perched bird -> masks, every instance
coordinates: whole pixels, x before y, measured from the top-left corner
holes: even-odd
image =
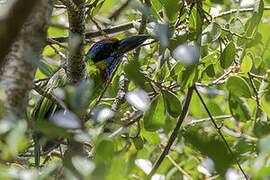
[[[112,73],[121,61],[125,53],[141,45],[150,35],[141,34],[141,35],[130,36],[123,39],[119,40],[115,38],[106,38],[94,44],[86,54],[85,61],[87,66],[88,72],[87,78],[94,80],[94,91],[95,93],[88,104],[90,106],[91,101],[100,93],[105,85],[110,81]],[[33,123],[42,120],[46,119],[50,119],[54,113],[60,109],[57,105],[42,95],[38,101],[33,111],[31,119]],[[44,89],[48,94],[53,92],[56,88],[65,86],[67,83],[67,78],[64,70],[60,70],[51,77]],[[34,131],[33,136],[35,147],[34,145],[35,161],[35,166],[39,168],[40,160],[40,156],[41,146],[40,139],[42,134]]]

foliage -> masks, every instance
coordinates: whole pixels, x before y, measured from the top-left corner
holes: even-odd
[[[269,157],[270,153],[270,128],[269,124],[270,112],[270,30],[270,22],[269,1],[256,0],[248,5],[249,9],[245,10],[249,0],[236,1],[228,0],[217,1],[213,0],[200,1],[152,0],[150,6],[132,0],[116,17],[111,17],[126,1],[103,0],[97,3],[86,1],[87,9],[86,28],[88,32],[109,28],[132,21],[132,28],[117,31],[112,35],[119,39],[136,34],[142,27],[141,23],[145,18],[147,23],[145,32],[152,37],[142,46],[138,60],[132,51],[126,56],[129,61],[120,65],[101,100],[96,97],[87,108],[87,101],[93,93],[92,81],[83,82],[77,85],[58,88],[51,93],[69,111],[65,112],[61,111],[48,121],[35,123],[23,120],[17,122],[15,117],[10,117],[9,121],[0,120],[0,179],[145,179],[154,167],[153,179],[207,179],[211,177],[221,179],[244,178],[243,172],[254,179],[268,179],[270,175]],[[45,78],[39,85],[46,82],[58,69],[63,59],[62,54],[68,54],[68,50],[57,45],[47,45],[43,52],[41,61],[34,64],[39,67],[34,80]],[[41,160],[42,166],[39,170],[34,167],[32,131],[37,130],[43,133],[47,139],[62,139],[61,146],[44,153]],[[199,93],[193,92],[187,115],[168,153],[158,168],[154,165],[164,150],[182,113],[188,90],[195,86]],[[68,15],[66,9],[57,7],[54,11],[51,25],[48,31],[48,37],[67,36]],[[70,162],[64,158],[68,153],[66,138],[84,145],[88,156],[83,156],[76,153],[71,154]],[[40,95],[33,90],[29,93],[28,118],[32,113]],[[127,99],[120,99],[121,86]],[[87,121],[81,120],[88,107]],[[0,90],[0,101],[4,102],[5,96]],[[90,42],[98,40],[102,37],[89,38]],[[89,49],[92,43],[86,43],[85,52]],[[127,89],[123,88],[123,72]],[[112,109],[120,101],[120,108]],[[203,104],[202,99],[211,115],[208,114]],[[36,63],[35,56],[28,54]],[[216,124],[211,121],[212,115]],[[0,104],[1,112],[4,106]],[[66,41],[62,45],[69,45]],[[139,21],[143,15],[143,20]]]

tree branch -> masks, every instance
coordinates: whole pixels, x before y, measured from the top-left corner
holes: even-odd
[[[150,179],[156,172],[164,159],[169,152],[170,149],[178,134],[180,128],[186,116],[193,92],[194,87],[193,86],[188,89],[188,91],[187,96],[181,113],[179,117],[176,125],[171,135],[167,144],[162,153],[156,162],[153,168],[149,174],[148,174],[147,178]]]
[[[133,23],[127,23],[120,25],[104,29],[101,32],[100,30],[92,32],[87,32],[85,33],[85,37],[86,39],[90,39],[95,37],[102,36],[104,31],[107,34],[111,34],[119,32],[128,30],[134,28]],[[58,42],[58,43],[62,43],[67,41],[69,37],[70,36],[62,36],[64,37],[59,37],[49,38],[51,39]],[[53,43],[55,42],[51,42],[49,43]]]
[[[225,138],[220,129],[221,129],[216,123],[214,119],[206,105],[202,97],[196,87],[194,88],[200,100],[208,114],[208,115],[210,118],[214,126],[224,143],[227,148],[232,156],[235,158],[237,165],[242,173],[245,177],[247,180],[249,179],[247,175],[245,173],[240,164],[238,160],[235,156],[228,143]]]
[[[25,21],[32,11],[37,3],[40,2],[37,0],[25,0],[21,1],[16,1],[12,7],[10,8],[9,12],[6,17],[7,18],[0,18],[0,50],[1,48],[0,55],[0,67],[1,69],[2,68],[5,60],[5,58],[12,44],[15,40],[23,25]],[[0,68],[0,76],[2,74]]]
[[[7,95],[7,99],[4,104],[4,109],[5,113],[4,118],[8,118],[8,114],[13,114],[19,119],[26,118],[27,97],[30,90],[32,86],[32,82],[34,78],[35,72],[37,68],[34,61],[38,61],[40,58],[32,58],[32,59],[28,56],[34,56],[39,57],[46,43],[47,30],[49,23],[49,19],[52,13],[53,5],[55,0],[41,0],[35,5],[37,5],[23,26],[16,40],[11,47],[9,53],[6,57],[7,61],[3,69],[3,74],[1,78],[1,84],[4,90]],[[13,16],[21,16],[20,11],[17,14]],[[26,57],[26,53],[31,54]],[[19,1],[25,4],[25,1]],[[10,22],[13,23],[18,20],[14,21]],[[22,8],[26,9],[25,7]]]
[[[69,30],[69,40],[68,44],[69,48],[69,52],[66,66],[66,70],[68,81],[69,83],[74,84],[83,80],[86,79],[87,75],[86,69],[86,65],[84,61],[84,51],[85,29],[85,0],[78,0],[74,1],[70,0],[62,0],[62,1],[67,7],[69,22],[70,23]]]

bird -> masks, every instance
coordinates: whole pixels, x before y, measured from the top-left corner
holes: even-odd
[[[114,71],[118,66],[122,59],[125,53],[134,49],[140,46],[150,36],[146,34],[139,34],[124,38],[120,40],[112,37],[108,37],[97,42],[88,50],[84,59],[86,64],[87,70],[87,79],[92,79],[94,82],[94,94],[91,99],[88,105],[99,95],[106,85],[108,85],[112,77],[111,77]],[[52,102],[48,97],[40,96],[33,111],[31,116],[32,122],[43,121],[52,117],[56,112],[60,110],[56,103]],[[50,79],[46,85],[44,91],[49,94],[53,93],[56,88],[63,87],[67,85],[67,78],[64,68],[54,74]],[[46,144],[49,146],[50,141],[47,142],[41,145],[40,140],[42,133],[33,131],[33,136],[34,144],[34,148],[35,166],[39,169],[40,161],[41,149],[46,149]]]

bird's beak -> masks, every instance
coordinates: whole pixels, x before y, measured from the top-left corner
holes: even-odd
[[[127,37],[118,41],[117,43],[117,47],[116,54],[123,54],[131,50],[136,48],[144,42],[149,36],[150,35],[145,34],[142,34],[138,35]]]

